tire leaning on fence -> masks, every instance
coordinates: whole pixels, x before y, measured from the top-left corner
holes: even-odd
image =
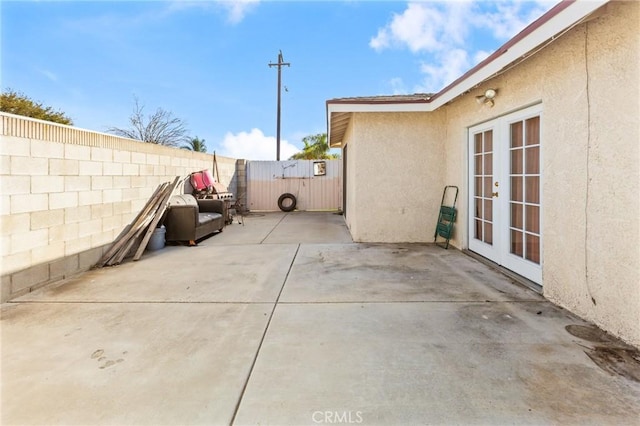
[[[294,210],[296,206],[297,200],[293,194],[289,193],[283,193],[278,199],[278,206],[282,212],[290,212]]]

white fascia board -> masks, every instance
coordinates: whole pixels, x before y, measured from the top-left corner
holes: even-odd
[[[416,102],[412,103],[332,103],[328,104],[328,113],[330,114],[334,112],[427,112],[432,110],[429,103],[425,102]]]

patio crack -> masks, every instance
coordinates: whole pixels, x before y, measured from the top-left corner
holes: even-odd
[[[256,363],[272,321],[276,309],[278,305],[285,286],[300,248],[301,244],[297,244],[296,250],[292,258],[288,269],[278,294],[274,303],[259,343],[248,374],[239,397],[234,410],[233,416],[229,425],[234,425],[240,407],[255,367]]]

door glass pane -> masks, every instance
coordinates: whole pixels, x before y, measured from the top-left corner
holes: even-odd
[[[493,238],[492,223],[488,222],[484,222],[484,242],[490,245],[492,245],[493,241],[492,236]]]
[[[523,228],[523,217],[524,213],[523,209],[523,205],[519,203],[511,203],[511,221],[510,225],[514,228],[521,229]]]
[[[515,149],[511,151],[511,174],[519,174],[523,173],[523,149]]]
[[[523,140],[522,122],[518,122],[516,123],[512,123],[511,126],[511,145],[510,143],[511,148],[519,147],[523,146]]]
[[[524,250],[523,239],[523,233],[515,230],[511,230],[511,248],[510,253],[514,254],[520,257],[523,257]]]
[[[476,197],[474,198],[475,202],[475,217],[477,218],[481,218],[483,217],[482,210],[483,206],[482,205],[482,198]]]
[[[525,209],[527,210],[525,215],[526,219],[526,231],[538,234],[540,233],[540,220],[539,213],[540,209],[539,206],[533,205],[526,205]]]
[[[530,174],[540,174],[540,157],[539,146],[534,147],[530,147],[526,149],[526,164],[525,173]]]
[[[492,152],[493,150],[493,143],[492,136],[493,138],[493,133],[491,130],[484,133],[484,141],[485,143],[484,148],[484,152]]]
[[[511,179],[511,201],[516,201],[523,202],[523,178],[519,176],[512,176]]]
[[[482,144],[482,133],[479,133],[474,136],[474,147],[475,153],[479,153],[483,151]]]
[[[525,186],[526,202],[529,203],[533,203],[538,204],[540,200],[539,194],[540,190],[539,186],[540,180],[539,176],[526,176],[525,179],[526,188]]]
[[[482,175],[483,171],[483,159],[482,155],[475,155],[475,168],[474,175]]]
[[[474,238],[480,240],[482,240],[482,221],[476,219],[475,222],[475,227]]]
[[[530,234],[526,234],[526,259],[527,259],[538,264],[540,263],[540,239],[538,236]]]
[[[493,204],[492,200],[485,200],[484,203],[484,216],[486,220],[491,221],[493,220],[493,216],[492,214]]]
[[[538,116],[526,120],[526,145],[538,145],[540,142],[540,117]]]
[[[484,194],[483,194],[485,198],[491,198],[492,196],[492,178],[490,177],[485,177],[484,180]]]
[[[475,180],[475,195],[479,195],[478,196],[482,195],[482,177],[476,177]]]
[[[493,171],[493,155],[491,153],[484,155],[484,174],[488,175],[492,175]]]

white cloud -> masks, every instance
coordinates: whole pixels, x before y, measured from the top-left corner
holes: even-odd
[[[390,39],[389,30],[386,28],[380,28],[377,35],[370,40],[369,46],[375,50],[382,50],[385,48],[390,47]]]
[[[390,23],[379,30],[377,35],[371,39],[369,45],[376,50],[381,50],[395,46],[406,47],[414,53],[442,51],[452,44],[463,44],[469,29],[469,23],[473,2],[433,2],[419,3],[413,2],[408,4],[407,9],[401,14],[394,14]]]
[[[477,30],[489,34],[499,43],[506,41],[534,20],[542,15],[555,2],[547,0],[533,2],[516,0],[490,2],[477,0],[469,1],[409,2],[403,13],[394,15],[388,24],[378,30],[377,35],[370,39],[369,46],[376,51],[395,48],[405,48],[422,58],[421,70],[425,75],[417,91],[437,92],[463,74],[471,67],[489,56],[491,52],[484,50],[475,50],[471,47],[473,32]],[[390,84],[395,93],[398,84],[392,80]]]
[[[520,1],[502,1],[495,4],[495,11],[487,11],[483,13],[474,14],[472,23],[477,27],[489,29],[497,40],[506,40],[510,39],[549,9],[555,2],[547,1],[530,2]]]
[[[52,82],[56,82],[58,79],[57,75],[50,71],[45,69],[38,69],[39,74],[40,73],[48,79],[52,81]]]
[[[276,161],[276,138],[271,136],[265,136],[260,129],[255,128],[248,132],[240,132],[236,134],[229,132],[226,133],[222,142],[222,151],[219,155],[236,158],[251,160],[261,160]],[[280,159],[285,160],[295,153],[301,150],[285,140],[280,140]]]
[[[197,8],[207,11],[217,9],[222,9],[227,15],[227,21],[231,24],[237,24],[243,20],[247,14],[259,4],[260,0],[172,0],[169,4],[165,11],[165,15],[170,15],[176,12]]]
[[[422,85],[418,91],[421,92],[429,92],[433,93],[449,84],[462,75],[470,67],[468,55],[466,51],[462,49],[451,49],[438,56],[439,60],[434,62],[421,64],[421,70],[425,75]]]
[[[484,50],[480,50],[474,53],[474,61],[473,65],[475,65],[481,62],[489,56],[491,55],[491,52],[489,52]]]
[[[407,90],[403,80],[401,78],[395,77],[397,78],[392,78],[389,82],[390,85],[392,89],[392,94],[395,95],[400,95],[407,94]]]
[[[242,21],[248,12],[249,12],[257,6],[260,0],[218,0],[218,4],[219,4],[227,11],[228,15],[227,20],[232,24],[236,24]]]

